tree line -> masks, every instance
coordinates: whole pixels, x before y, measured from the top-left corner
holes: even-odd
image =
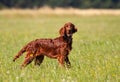
[[[0,0],[0,8],[38,8],[42,7],[46,5],[49,6],[53,8],[57,7],[61,7],[68,8],[66,7],[81,8],[83,9],[88,8],[109,8],[107,9],[114,8],[112,9],[116,8],[120,8],[120,0]]]

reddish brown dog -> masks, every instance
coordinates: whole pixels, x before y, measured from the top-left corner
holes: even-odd
[[[72,49],[72,37],[73,33],[77,32],[77,29],[74,24],[73,24],[69,22],[67,23],[61,28],[59,32],[60,34],[60,36],[54,39],[37,39],[33,41],[30,42],[22,48],[14,58],[13,61],[14,61],[18,58],[25,52],[27,52],[25,59],[22,65],[20,66],[23,67],[24,67],[30,63],[35,59],[35,65],[40,65],[42,62],[44,58],[44,56],[50,57],[51,58],[58,59],[59,63],[64,67],[65,66],[64,63],[66,63],[66,66],[69,67],[71,66],[68,56],[69,53]]]

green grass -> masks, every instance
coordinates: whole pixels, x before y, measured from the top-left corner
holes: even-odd
[[[120,16],[103,16],[105,15],[97,16],[76,16],[72,15],[66,16],[44,15],[43,16],[35,17],[28,17],[30,16],[22,17],[17,16],[15,17],[10,17],[0,16],[0,82],[120,82]],[[57,60],[45,57],[45,59],[41,66],[39,67],[34,66],[34,63],[31,64],[24,69],[22,71],[19,67],[22,62],[23,62],[24,56],[20,57],[14,64],[12,61],[13,58],[21,48],[24,45],[28,42],[37,38],[54,38],[58,36],[58,32],[61,27],[68,21],[70,21],[74,23],[78,29],[78,31],[73,37],[73,49],[70,54],[69,57],[72,65],[72,69],[67,69],[61,68],[58,64]]]

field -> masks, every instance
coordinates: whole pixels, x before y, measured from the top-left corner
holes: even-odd
[[[0,68],[0,82],[120,82],[120,16],[109,15],[89,16],[67,15],[40,15],[36,17],[26,16],[20,16],[22,15],[14,16],[0,15]],[[54,38],[60,35],[59,34],[58,32],[61,27],[68,21],[70,21],[75,24],[78,29],[78,31],[73,37],[73,49],[70,54],[69,56],[72,66],[72,68],[68,69],[61,68],[58,64],[58,62],[54,59],[50,59],[46,57],[44,61],[40,67],[34,66],[34,63],[31,64],[24,69],[22,70],[19,68],[24,59],[24,55],[19,58],[15,63],[11,61],[13,58],[22,47],[24,45],[28,42],[37,38]]]

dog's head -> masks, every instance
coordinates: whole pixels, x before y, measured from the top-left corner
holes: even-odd
[[[72,36],[72,33],[73,35],[76,31],[77,33],[77,27],[76,29],[75,25],[70,22],[67,23],[61,28],[59,32],[61,36],[69,36],[67,37]]]

